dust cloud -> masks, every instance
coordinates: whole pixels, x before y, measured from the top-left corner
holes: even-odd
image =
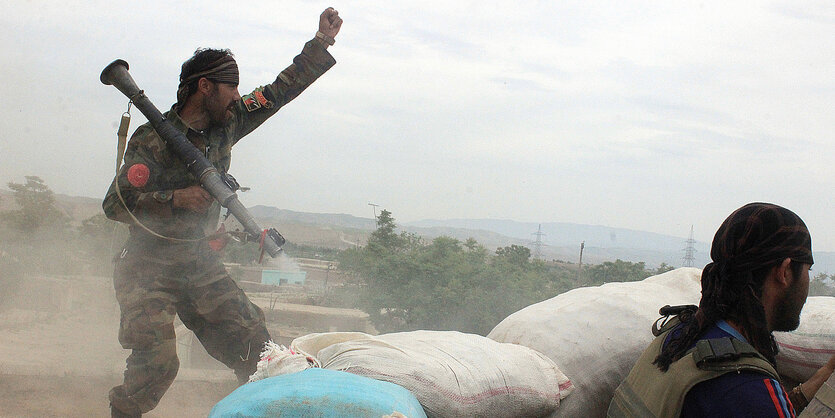
[[[0,309],[0,405],[4,405],[0,416],[79,417],[110,417],[107,395],[110,388],[121,383],[124,366],[129,351],[122,349],[118,342],[119,312],[110,278],[97,276],[28,274],[12,277],[0,272],[0,280],[7,284]],[[205,417],[213,405],[237,387],[232,371],[181,367],[178,377],[158,407],[146,416],[153,417]]]
[[[110,256],[91,264],[88,260],[78,260],[74,263],[58,250],[49,256],[30,257],[31,249],[6,245],[0,259],[0,353],[0,416],[79,417],[110,417],[107,394],[110,388],[121,383],[126,359],[130,352],[118,344],[119,310],[112,284]],[[250,267],[253,276],[262,268],[296,272],[307,271],[307,281],[304,285],[268,286],[248,282],[238,281],[252,300],[264,310],[269,330],[277,342],[288,344],[293,338],[313,332],[340,331],[376,331],[369,325],[367,315],[359,311],[320,306],[329,280],[332,287],[342,281],[335,269],[326,262],[282,256],[262,267]],[[207,354],[198,341],[178,320],[176,324],[178,354],[181,364],[177,378],[156,409],[145,415],[149,417],[205,417],[214,405],[238,386],[233,372]],[[42,241],[35,245],[42,256],[50,244]]]

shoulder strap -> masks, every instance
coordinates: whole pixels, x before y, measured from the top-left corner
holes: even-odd
[[[693,349],[689,350],[694,353],[694,359],[698,365],[704,362],[719,362],[731,360],[735,360],[743,356],[747,356],[762,357],[751,345],[737,339],[726,337],[721,338],[707,339],[698,341]]]
[[[123,113],[117,133],[118,142],[117,143],[116,170],[117,176],[121,166],[126,147],[127,137],[130,121],[130,109],[132,104],[129,100],[127,111]]]
[[[780,379],[773,365],[764,358],[754,347],[747,343],[730,337],[699,340],[694,347],[684,355],[693,354],[693,359],[699,369],[712,371],[747,370],[769,374],[775,381]]]

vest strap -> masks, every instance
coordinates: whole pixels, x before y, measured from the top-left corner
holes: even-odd
[[[717,363],[737,360],[741,357],[762,357],[751,345],[739,340],[727,337],[713,339],[701,340],[696,343],[695,347],[687,353],[693,352],[694,360],[700,368],[707,363]]]

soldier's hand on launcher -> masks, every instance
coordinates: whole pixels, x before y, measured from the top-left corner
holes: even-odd
[[[330,7],[325,9],[320,16],[319,27],[319,31],[332,38],[335,38],[341,27],[343,20],[338,15],[338,11]]]
[[[214,201],[213,197],[204,189],[199,184],[182,189],[174,190],[172,199],[172,203],[175,208],[182,208],[199,213],[204,213]]]

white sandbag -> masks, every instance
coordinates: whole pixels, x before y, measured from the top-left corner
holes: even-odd
[[[626,376],[640,355],[652,340],[651,327],[654,321],[659,318],[659,309],[665,305],[699,304],[700,296],[700,270],[695,268],[680,268],[639,282],[609,283],[598,287],[578,288],[525,308],[507,317],[488,334],[489,338],[502,342],[519,344],[536,350],[550,357],[571,380],[576,389],[573,394],[562,402],[554,416],[569,417],[604,417],[615,389]]]
[[[792,332],[776,332],[775,336],[779,349],[777,360],[777,371],[783,376],[799,382],[805,381],[812,376],[816,370],[823,366],[835,352],[835,297],[808,297],[801,314],[800,328]]]
[[[309,368],[320,367],[318,361],[314,358],[291,350],[270,340],[266,343],[256,367],[256,371],[249,377],[249,383],[253,382],[271,377],[299,372]]]
[[[499,417],[546,416],[558,408],[561,399],[571,392],[572,384],[550,359],[540,353],[522,346],[499,343],[481,336],[451,331],[414,331],[373,336],[360,333],[334,333],[312,334],[295,339],[291,344],[291,350],[317,358],[323,368],[344,371],[397,384],[411,391],[423,406],[429,417],[465,417],[482,416]]]

